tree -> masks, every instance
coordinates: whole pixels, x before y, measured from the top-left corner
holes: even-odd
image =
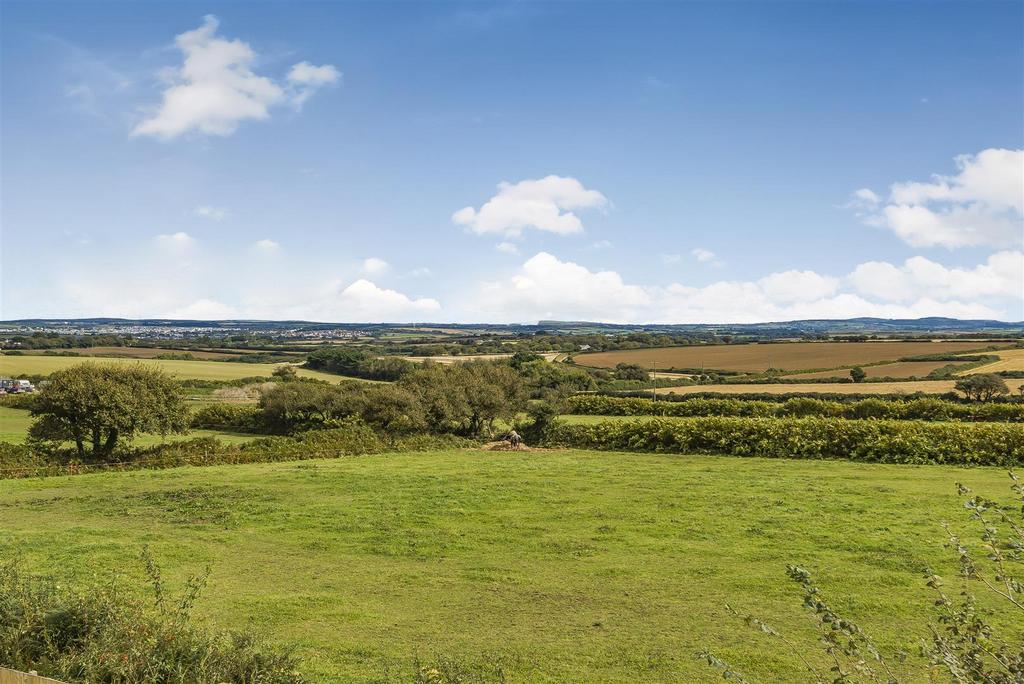
[[[988,401],[996,397],[1009,394],[1009,389],[1006,383],[1000,376],[993,374],[975,374],[957,380],[954,387],[958,391],[962,392],[967,399],[978,401]]]
[[[859,366],[855,366],[849,371],[850,376],[854,383],[861,383],[866,379],[867,375],[863,368]]]
[[[272,375],[274,378],[283,382],[288,382],[297,378],[297,371],[292,365],[284,364],[279,366],[273,371]]]
[[[36,420],[30,428],[30,438],[36,441],[56,443],[71,441],[75,443],[79,459],[87,457],[86,444],[92,445],[89,453],[93,459],[103,459],[112,453],[120,440],[130,440],[139,432],[166,434],[188,432],[189,414],[179,383],[161,370],[141,365],[120,366],[85,363],[53,373],[33,404],[31,411]]]
[[[615,377],[619,380],[634,380],[645,381],[649,380],[649,372],[638,364],[618,363],[615,368]]]

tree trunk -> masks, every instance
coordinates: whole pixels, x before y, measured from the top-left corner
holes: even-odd
[[[100,427],[92,427],[92,454],[94,458],[98,457],[102,452],[102,435]]]
[[[108,432],[106,441],[104,447],[104,455],[110,455],[113,451],[118,439],[119,434],[117,429],[111,428]]]

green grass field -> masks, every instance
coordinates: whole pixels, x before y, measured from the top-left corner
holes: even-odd
[[[135,446],[152,446],[162,443],[202,437],[215,437],[227,443],[242,443],[254,439],[255,435],[214,430],[193,430],[187,434],[181,435],[169,435],[163,438],[159,435],[147,434],[140,435],[130,442]],[[15,443],[23,443],[32,420],[27,410],[16,409],[0,406],[0,441]]]
[[[16,356],[0,355],[0,376],[15,377],[30,375],[47,375],[55,371],[86,362],[121,364],[144,364],[158,366],[178,379],[227,380],[260,376],[269,377],[279,364],[257,364],[201,360],[169,360],[151,359],[143,360],[127,358],[93,358],[32,355]],[[302,368],[296,368],[299,376],[326,380],[335,384],[344,379],[340,376]]]
[[[144,543],[163,564],[165,579],[175,582],[210,565],[210,588],[197,607],[203,617],[222,627],[252,627],[281,642],[296,644],[312,682],[407,681],[414,657],[428,663],[447,658],[468,668],[500,666],[509,682],[711,682],[719,676],[693,658],[704,646],[738,666],[756,682],[805,681],[798,660],[726,614],[724,603],[762,617],[816,654],[813,632],[796,590],[784,576],[787,562],[812,570],[828,600],[888,649],[902,647],[914,654],[932,601],[921,575],[926,564],[947,577],[953,594],[958,586],[940,520],[976,538],[953,486],[957,480],[1007,502],[1009,478],[1000,470],[572,451],[495,452],[453,451],[369,456],[326,461],[129,472],[0,482],[0,554],[20,553],[29,565],[74,582],[107,568],[142,578],[136,559]],[[924,663],[912,655],[904,682],[927,681]],[[1004,613],[1003,626],[1024,638],[1024,621]]]

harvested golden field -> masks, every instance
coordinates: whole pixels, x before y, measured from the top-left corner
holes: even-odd
[[[1024,371],[1024,349],[1008,349],[992,353],[1000,357],[1000,360],[992,363],[965,371],[963,374],[983,373],[992,373],[1002,371]]]
[[[662,368],[699,368],[735,371],[760,372],[773,368],[788,370],[804,370],[838,368],[847,366],[897,360],[904,357],[928,354],[966,352],[989,346],[985,341],[883,342],[804,342],[771,344],[703,345],[683,347],[669,347],[579,354],[574,357],[578,365],[612,368],[619,363],[636,363],[648,368],[655,366]]]
[[[144,364],[156,366],[179,379],[230,380],[251,377],[269,377],[281,364],[257,363],[221,362],[206,360],[171,360],[119,358],[91,359],[72,357],[28,355],[22,356],[12,356],[2,355],[0,359],[0,376],[12,377],[42,375],[48,375],[53,372],[89,361],[113,364]],[[348,379],[340,376],[303,368],[296,368],[299,376],[324,380],[335,383]]]
[[[935,380],[933,381],[919,381],[876,383],[822,383],[758,384],[699,385],[663,388],[656,390],[658,394],[689,394],[707,392],[727,394],[765,393],[770,394],[805,393],[870,394],[889,394],[922,392],[932,394],[942,394],[953,390],[955,380]],[[1019,380],[1006,380],[1012,393],[1017,393],[1024,382]]]
[[[96,347],[50,350],[57,353],[68,352],[83,356],[128,358],[141,359],[153,359],[160,355],[169,354],[181,355],[188,354],[199,360],[223,360],[236,357],[245,352],[223,352],[141,347],[98,346]],[[41,350],[24,351],[24,354],[31,355],[54,356]]]
[[[400,358],[416,363],[422,363],[428,361],[443,364],[449,364],[479,360],[493,361],[497,360],[508,359],[512,357],[512,353],[498,353],[494,354],[458,355],[441,355],[425,357],[409,356],[404,356]],[[550,362],[560,355],[556,352],[545,352],[538,354]]]
[[[934,370],[957,362],[950,361],[921,361],[919,362],[901,362],[864,367],[868,378],[881,378],[888,377],[897,378],[924,377]],[[849,369],[842,369],[787,375],[786,378],[801,379],[818,378],[849,377]]]

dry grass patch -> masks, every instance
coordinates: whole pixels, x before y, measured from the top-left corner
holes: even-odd
[[[864,367],[868,378],[880,378],[889,377],[896,378],[925,377],[934,370],[956,363],[951,361],[916,361],[914,362],[901,362]],[[841,377],[849,377],[849,369],[841,368],[839,369],[790,375],[785,378],[802,379]]]

